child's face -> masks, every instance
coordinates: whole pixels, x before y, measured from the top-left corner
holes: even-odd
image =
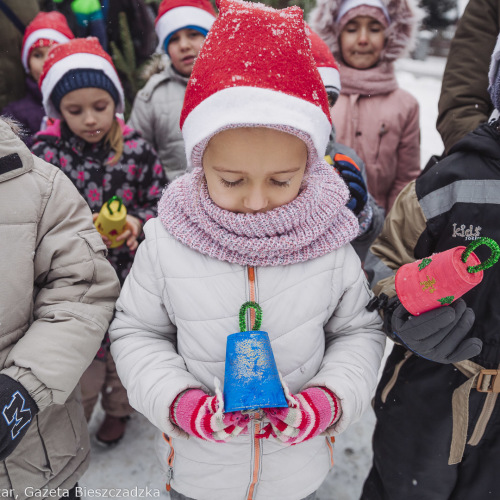
[[[203,160],[203,167],[210,197],[219,207],[233,212],[244,213],[266,212],[288,203],[297,197],[302,183],[307,161],[307,148],[304,142],[293,135],[272,129],[262,127],[230,129],[220,132],[211,139],[204,153]]]
[[[385,31],[384,27],[380,22],[369,16],[358,16],[347,23],[340,35],[340,43],[342,56],[346,64],[357,69],[367,69],[376,65],[380,58],[380,56],[385,44]]]
[[[38,47],[33,49],[29,57],[28,61],[28,65],[32,78],[38,83],[41,75],[44,63],[47,57],[51,47]]]
[[[99,88],[82,88],[70,92],[63,97],[60,104],[60,110],[64,120],[73,133],[84,140],[89,143],[97,143],[108,133],[112,126],[115,115],[115,104],[113,99],[107,91]]]
[[[181,29],[173,34],[168,45],[168,54],[175,69],[182,75],[189,77],[191,74],[195,60],[204,42],[205,38],[199,31],[192,29]]]

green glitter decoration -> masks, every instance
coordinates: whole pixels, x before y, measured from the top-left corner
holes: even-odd
[[[482,244],[483,244],[489,247],[491,251],[490,257],[484,262],[476,266],[468,266],[466,270],[470,273],[475,273],[487,269],[495,264],[499,260],[500,256],[500,249],[499,245],[495,241],[490,238],[485,237],[481,237],[469,244],[462,254],[462,260],[465,264],[467,260],[472,251]]]
[[[241,306],[239,313],[239,324],[240,332],[249,331],[246,325],[246,313],[248,309],[255,309],[255,321],[254,326],[251,330],[256,331],[260,329],[262,320],[262,310],[259,304],[252,301],[248,301]]]
[[[442,305],[451,304],[454,300],[454,296],[449,296],[445,297],[442,298],[436,300],[442,304]]]
[[[430,258],[424,258],[419,265],[419,270],[422,270],[429,265],[432,261]]]

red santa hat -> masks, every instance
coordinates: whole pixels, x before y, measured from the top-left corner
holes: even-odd
[[[314,59],[328,94],[332,94],[337,98],[340,92],[341,88],[339,69],[334,57],[326,43],[306,24],[306,33],[307,33],[311,43],[311,47]]]
[[[116,101],[116,113],[124,113],[124,94],[120,80],[111,58],[103,49],[97,38],[93,37],[84,38],[78,38],[62,45],[58,45],[51,50],[45,62],[39,83],[43,98],[43,105],[48,116],[55,118],[61,118],[58,105],[55,101],[53,93],[57,91],[58,103],[64,94],[80,88],[91,87],[102,88],[108,91]]]
[[[40,12],[26,28],[23,40],[21,56],[23,65],[27,73],[30,72],[28,63],[30,54],[35,47],[40,46],[49,46],[55,43],[65,43],[74,38],[74,35],[70,29],[63,14],[55,11],[49,12]]]
[[[177,31],[188,28],[197,30],[206,36],[216,18],[216,14],[209,0],[163,0],[160,5],[157,17],[155,23],[155,29],[159,42],[157,50],[159,52],[166,47],[171,36]]]
[[[319,157],[323,157],[332,127],[326,91],[316,66],[305,30],[302,10],[295,6],[280,10],[276,10],[261,4],[234,0],[220,0],[219,14],[198,56],[188,83],[180,123],[184,138],[188,163],[191,164],[192,149],[199,143],[219,130],[235,125],[242,126],[286,126],[305,132],[311,138]]]

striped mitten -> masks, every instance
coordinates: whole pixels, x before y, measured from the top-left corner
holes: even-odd
[[[173,423],[189,434],[204,440],[218,442],[224,442],[238,435],[247,429],[249,420],[248,415],[243,415],[239,412],[224,413],[223,399],[219,389],[214,396],[210,396],[198,389],[190,389],[179,394],[170,407],[170,418]]]
[[[267,433],[288,444],[297,444],[317,436],[338,420],[340,413],[340,404],[335,394],[325,387],[313,387],[295,395],[286,395],[290,406],[286,408],[270,408],[264,410],[270,423]]]

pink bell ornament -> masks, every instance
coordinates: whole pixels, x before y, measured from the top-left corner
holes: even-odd
[[[411,315],[416,316],[441,306],[450,304],[480,283],[483,277],[483,271],[496,263],[500,256],[500,247],[493,239],[483,237],[474,241],[466,247],[460,246],[438,253],[434,254],[429,257],[401,266],[397,272],[395,278],[395,286],[397,295],[402,304]],[[483,264],[473,251],[482,244],[487,245],[491,250],[491,255]]]

